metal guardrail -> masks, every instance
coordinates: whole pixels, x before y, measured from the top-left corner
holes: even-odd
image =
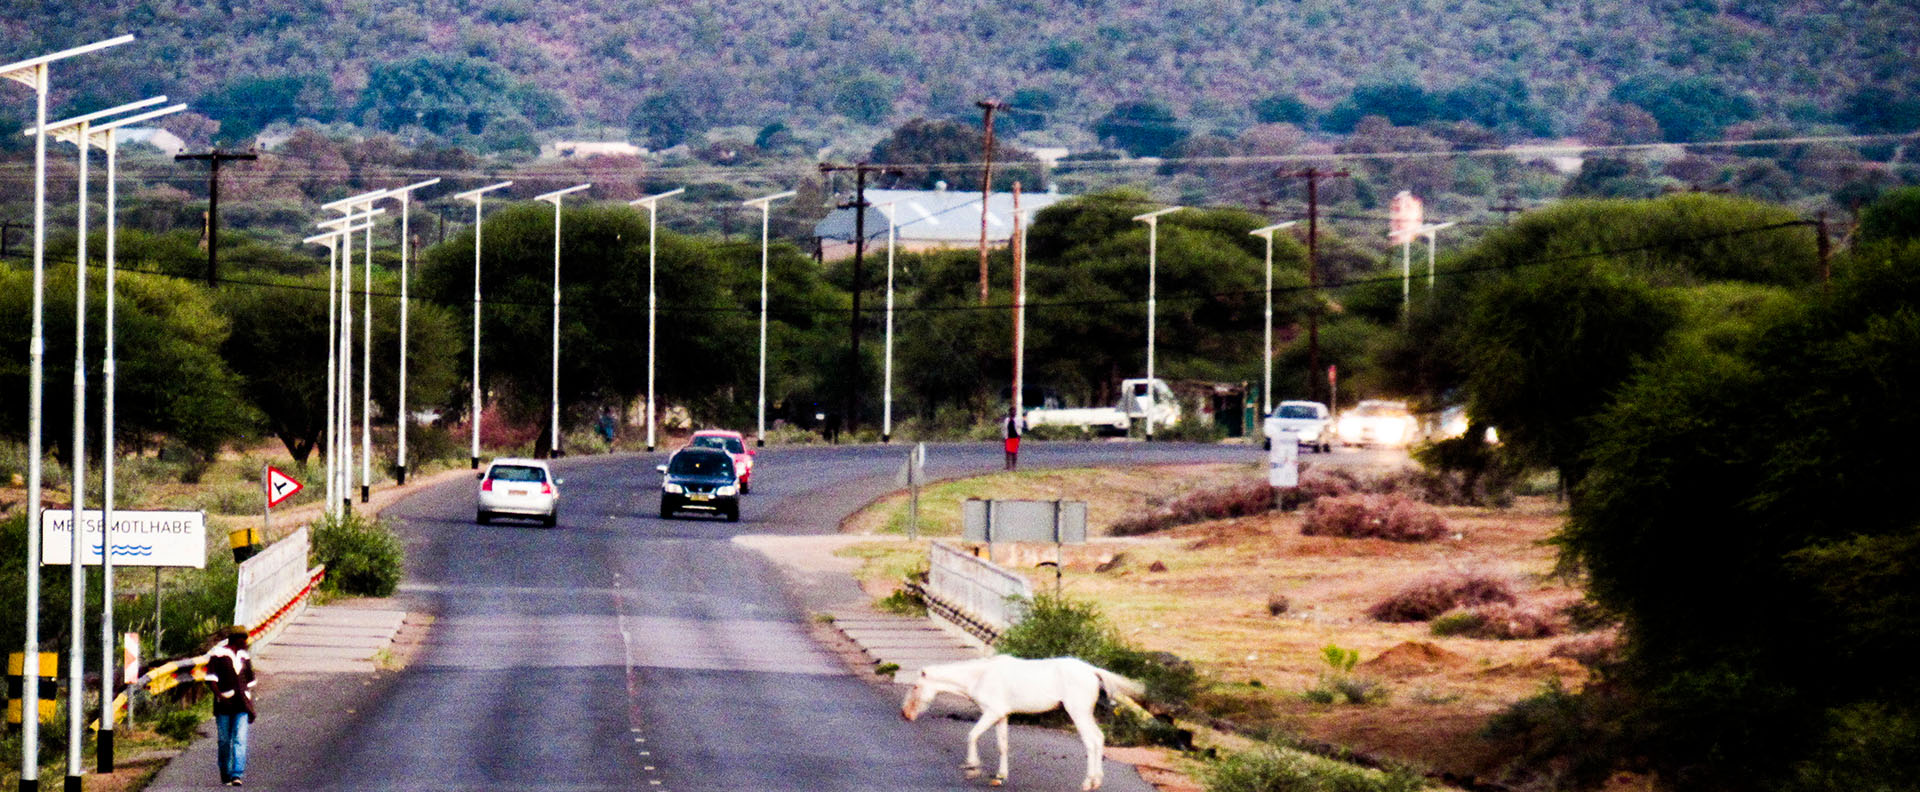
[[[930,546],[928,582],[922,592],[929,605],[929,610],[988,642],[1024,617],[1033,596],[1032,584],[1022,575],[943,542],[935,542]]]

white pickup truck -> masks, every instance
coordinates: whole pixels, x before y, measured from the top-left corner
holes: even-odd
[[[1098,433],[1124,435],[1136,421],[1144,421],[1150,415],[1156,429],[1177,425],[1181,417],[1180,405],[1170,387],[1161,379],[1138,378],[1123,380],[1120,397],[1112,407],[1082,408],[1036,408],[1025,412],[1026,426],[1071,426]]]

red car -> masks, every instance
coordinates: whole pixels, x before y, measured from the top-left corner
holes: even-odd
[[[711,448],[724,451],[731,456],[738,474],[741,492],[745,493],[750,492],[755,452],[749,447],[741,433],[729,430],[708,429],[694,432],[687,447],[704,448]]]

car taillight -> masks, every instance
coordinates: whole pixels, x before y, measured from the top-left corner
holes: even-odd
[[[541,486],[543,495],[551,495],[553,492],[551,485],[547,483],[543,482]]]
[[[492,492],[493,479],[485,479],[480,489],[484,492]]]

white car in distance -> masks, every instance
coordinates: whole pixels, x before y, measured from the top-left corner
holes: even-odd
[[[1419,437],[1419,423],[1403,401],[1366,400],[1341,414],[1336,424],[1338,436],[1345,445],[1404,447],[1414,442]]]
[[[1290,400],[1280,402],[1264,420],[1264,434],[1269,443],[1279,441],[1284,434],[1291,434],[1298,446],[1313,451],[1330,452],[1332,447],[1332,423],[1328,407],[1320,402]]]
[[[553,527],[557,521],[558,486],[563,480],[555,478],[545,461],[525,458],[501,458],[491,462],[477,477],[481,482],[477,493],[476,524],[487,525],[496,517],[523,517],[537,519],[546,527]]]

